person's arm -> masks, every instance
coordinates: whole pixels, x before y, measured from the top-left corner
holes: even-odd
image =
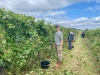
[[[62,38],[60,46],[60,50],[62,50],[63,40]]]
[[[60,45],[60,49],[58,50],[62,50],[63,40],[63,34],[61,34],[60,38],[61,40]]]

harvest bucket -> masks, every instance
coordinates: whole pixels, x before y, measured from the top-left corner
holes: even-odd
[[[41,68],[44,69],[48,69],[49,67],[50,62],[48,61],[42,61],[41,64]]]

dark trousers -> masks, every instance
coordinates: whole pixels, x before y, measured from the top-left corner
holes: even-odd
[[[72,42],[70,41],[68,41],[69,50],[73,49],[72,48]]]
[[[84,36],[86,35],[82,34],[82,38],[84,38]]]

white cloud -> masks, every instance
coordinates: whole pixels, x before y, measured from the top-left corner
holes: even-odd
[[[95,12],[93,11],[97,11],[100,10],[100,6],[99,5],[95,5],[97,6],[89,7],[86,9],[84,10],[89,10]]]
[[[3,7],[3,5],[1,1],[0,3],[0,7]]]
[[[48,22],[56,23],[56,19],[48,18],[44,18],[45,21]]]
[[[44,14],[44,12],[23,12],[23,14],[25,14],[29,16],[32,16],[38,18],[40,16]],[[22,13],[21,11],[20,13]]]
[[[73,21],[73,22],[78,23],[84,22],[88,20],[88,18],[86,17],[82,17],[78,18],[74,20]]]
[[[53,17],[61,15],[65,15],[66,13],[66,11],[61,11],[55,10],[57,11],[49,11],[43,16],[49,17],[49,16]]]
[[[83,1],[87,2],[88,1],[92,1],[90,0],[0,0],[0,1],[2,4],[1,8],[2,7],[6,7],[5,8],[15,11],[26,12],[33,12],[42,11],[46,11],[60,8],[70,5],[74,3],[83,2]]]
[[[82,17],[72,20],[60,20],[58,23],[58,24],[59,24],[66,27],[71,27],[79,29],[79,28],[82,29],[91,29],[98,28],[99,27],[100,29],[100,16],[92,18]],[[57,23],[56,21],[55,22]]]
[[[52,10],[52,9],[60,8],[69,5],[68,1],[65,0],[59,0],[59,1],[58,0],[4,0],[4,2],[3,1],[0,1],[0,2],[2,2],[4,8],[5,7],[11,10],[14,10],[14,11],[21,11],[21,12],[36,12],[36,11],[48,11],[48,10]],[[6,3],[7,3],[7,4]],[[5,5],[6,4],[6,5]],[[7,6],[7,7],[6,6]]]
[[[100,3],[100,0],[96,0],[97,3]]]
[[[94,8],[90,7],[89,7],[86,9],[84,10],[89,10],[94,12],[96,10]]]
[[[99,10],[100,10],[100,6],[98,5],[96,5],[95,7],[94,5],[94,9]]]
[[[100,23],[100,16],[96,17],[91,20],[95,23]]]

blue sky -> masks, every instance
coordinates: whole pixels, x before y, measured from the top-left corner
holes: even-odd
[[[7,9],[8,10],[15,11],[13,12],[20,13],[32,16],[36,18],[36,20],[40,19],[44,19],[47,22],[51,22],[53,24],[58,24],[65,27],[68,27],[80,29],[91,29],[100,28],[100,0],[0,0],[0,8],[4,8],[3,7]]]
[[[99,16],[100,14],[100,8],[98,12],[97,10],[95,11],[95,8],[93,9],[94,11],[86,10],[87,9],[90,7],[94,8],[92,7],[97,6],[99,6],[100,7],[98,3],[94,2],[79,2],[81,3],[77,3],[64,8],[62,9],[68,11],[67,15],[69,16],[67,17],[71,17],[69,18],[74,19],[80,17],[92,17]],[[73,12],[74,12],[74,13],[73,14]]]

